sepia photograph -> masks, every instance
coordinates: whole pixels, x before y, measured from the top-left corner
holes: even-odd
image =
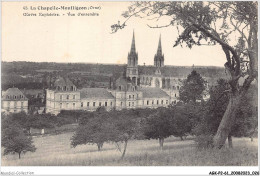
[[[29,1],[19,2],[6,0],[1,2],[1,155],[1,175],[66,175],[70,174],[79,175],[133,174],[164,175],[174,174],[187,175],[197,174],[206,175],[259,175],[258,158],[258,1],[105,1]]]

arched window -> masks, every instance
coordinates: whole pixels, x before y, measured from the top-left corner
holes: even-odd
[[[66,86],[64,86],[64,91],[66,91]]]
[[[120,92],[122,89],[120,85],[119,88]]]
[[[74,89],[73,85],[72,87],[71,85],[71,91],[75,90]]]

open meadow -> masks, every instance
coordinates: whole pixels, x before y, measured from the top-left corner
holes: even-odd
[[[21,159],[18,159],[18,154],[3,156],[3,147],[2,150],[2,166],[258,166],[258,141],[256,137],[252,143],[249,138],[234,138],[233,141],[234,148],[230,149],[225,147],[219,150],[214,149],[200,150],[197,149],[193,140],[189,139],[182,141],[178,138],[172,137],[165,139],[164,148],[161,152],[159,148],[159,144],[157,140],[131,140],[128,145],[125,158],[120,160],[121,153],[116,148],[114,144],[105,143],[101,152],[99,152],[96,145],[81,145],[71,149],[70,143],[70,139],[73,133],[66,133],[62,134],[49,136],[35,137],[33,140],[37,150],[33,153],[29,152],[21,155]]]

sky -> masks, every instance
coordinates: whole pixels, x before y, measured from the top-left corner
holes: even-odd
[[[155,22],[146,19],[132,18],[127,22],[127,26],[123,29],[111,35],[111,25],[124,20],[121,15],[127,8],[130,4],[129,2],[2,2],[2,61],[21,61],[44,62],[100,63],[119,64],[126,64],[128,52],[130,51],[132,38],[134,29],[135,33],[136,48],[139,56],[138,65],[153,65],[154,57],[157,50],[160,33],[162,40],[162,48],[165,58],[165,65],[188,66],[196,65],[199,66],[223,66],[225,62],[225,57],[223,52],[219,46],[196,46],[191,49],[184,47],[173,47],[174,43],[178,36],[178,33],[175,26],[165,28],[153,29],[149,28],[147,24],[153,25]],[[46,11],[40,10],[30,10],[32,8],[38,8],[39,6],[44,7],[77,6],[92,7],[101,7],[100,10],[63,11],[59,10]],[[65,14],[58,17],[53,16],[49,17],[35,16],[23,16],[24,13],[54,13]],[[77,16],[79,11],[85,13],[92,12],[99,13],[99,16]],[[167,24],[168,19],[163,19],[160,24]],[[67,12],[75,13],[76,16],[68,16]],[[25,10],[25,6],[29,9]]]

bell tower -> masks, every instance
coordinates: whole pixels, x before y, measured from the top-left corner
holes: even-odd
[[[161,34],[160,36],[158,46],[157,52],[154,57],[154,66],[157,67],[164,67],[164,54],[162,54],[161,38]]]
[[[126,77],[131,79],[135,84],[137,84],[138,74],[138,53],[136,52],[135,41],[135,35],[133,31],[132,45],[131,43],[131,46],[130,53],[128,53],[128,60],[127,64]]]

